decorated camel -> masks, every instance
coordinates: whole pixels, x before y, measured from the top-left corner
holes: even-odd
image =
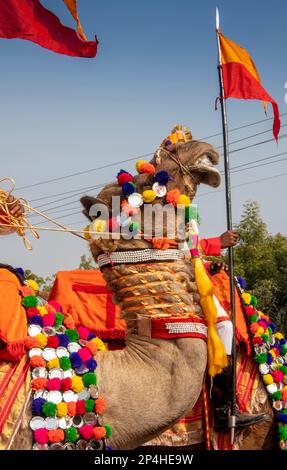
[[[53,328],[58,328],[56,346],[51,340],[48,356],[49,380],[45,375],[45,362],[41,362],[43,376],[34,376],[33,417],[31,410],[31,398],[28,390],[9,449],[32,449],[33,441],[29,421],[34,418],[34,438],[40,436],[36,443],[45,448],[62,446],[65,441],[67,448],[76,448],[69,440],[82,444],[86,440],[97,442],[106,437],[114,449],[134,449],[155,438],[172,426],[194,406],[202,390],[207,371],[212,377],[227,365],[224,349],[215,329],[216,315],[210,293],[206,287],[210,285],[200,258],[191,261],[184,252],[187,231],[195,244],[198,236],[190,222],[188,209],[200,182],[216,187],[220,184],[220,175],[215,166],[220,158],[217,151],[207,143],[184,139],[157,151],[149,164],[138,162],[139,175],[133,177],[126,172],[119,173],[117,182],[107,185],[96,198],[82,198],[86,213],[94,219],[90,244],[93,255],[101,268],[109,289],[114,293],[114,301],[120,306],[121,316],[127,323],[126,347],[118,351],[98,350],[95,356],[97,365],[91,356],[96,339],[81,331],[76,335],[71,324],[65,321],[60,330],[55,305],[46,311],[43,318],[50,313],[54,319]],[[72,393],[75,402],[83,402],[84,412],[92,405],[99,415],[103,410],[98,401],[101,396],[106,397],[107,407],[102,420],[109,425],[103,432],[103,426],[87,424],[84,430],[81,416],[79,431],[54,433],[35,422],[51,418],[48,425],[53,426],[63,418],[77,421],[77,414],[81,415],[79,403],[74,405],[73,412],[69,413],[69,402]],[[40,335],[37,348],[34,341],[27,341],[32,362],[34,353],[43,359],[49,334],[39,319],[40,306],[36,303],[33,307],[33,296],[26,292],[23,300],[28,312],[30,326]],[[149,236],[143,236],[146,216],[143,203],[175,206],[175,219],[164,218],[162,237],[157,236],[155,223],[149,225]],[[269,447],[266,443],[273,421],[258,424],[256,448]],[[184,230],[176,231],[173,239],[169,237],[171,225],[178,226],[179,212],[183,205]],[[67,362],[61,359],[70,350],[71,375],[63,375]],[[121,214],[113,212],[113,199],[116,195],[121,198]],[[261,387],[260,391],[265,410],[272,415],[265,390]],[[46,402],[46,391],[61,401],[49,407]],[[127,227],[135,236],[131,238],[119,236],[120,227]],[[103,220],[99,209],[100,205],[108,208],[108,220]],[[66,390],[68,402],[62,402],[64,387],[69,382],[73,390]],[[81,363],[72,362],[82,345]],[[62,351],[57,357],[53,355],[58,345]],[[55,370],[55,380],[51,383],[51,372]],[[96,369],[97,389],[93,374]],[[31,308],[39,311],[34,317]],[[34,371],[40,365],[34,361]],[[255,444],[252,438],[249,449]],[[68,416],[61,414],[64,409]],[[259,406],[258,401],[252,405]]]

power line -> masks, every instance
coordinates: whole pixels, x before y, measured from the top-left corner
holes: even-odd
[[[45,184],[64,180],[73,177],[81,175],[100,170],[124,163],[139,159],[145,158],[153,155],[153,152],[149,153],[123,160],[109,164],[103,165],[99,167],[89,169],[78,172],[72,173],[72,174],[46,180],[36,183],[20,187],[16,190],[21,190],[30,188]],[[268,119],[260,121],[253,123],[247,124],[238,128],[231,129],[230,132],[251,126],[261,122],[265,122],[272,118],[268,118]],[[257,135],[268,132],[270,131],[268,130],[261,133],[246,137],[230,143],[230,145],[237,143],[243,140],[254,137]],[[208,139],[217,135],[221,135],[221,132],[212,136],[209,136],[199,139],[200,140]],[[283,116],[287,114],[287,113],[280,115]],[[287,125],[281,126],[283,127]]]

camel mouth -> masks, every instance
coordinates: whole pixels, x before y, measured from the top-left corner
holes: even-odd
[[[206,154],[199,156],[192,166],[189,167],[189,170],[193,173],[197,173],[200,178],[200,183],[206,184],[215,188],[219,187],[221,182],[221,177],[220,172],[216,169],[214,165],[218,164],[218,158],[215,158],[215,155],[209,154]]]

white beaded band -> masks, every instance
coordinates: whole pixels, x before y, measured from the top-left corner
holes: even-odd
[[[100,268],[107,266],[111,266],[115,264],[128,264],[149,262],[172,261],[180,260],[184,258],[184,254],[182,251],[175,249],[160,250],[152,249],[144,249],[146,250],[123,251],[108,253],[104,253],[98,256],[97,261]]]

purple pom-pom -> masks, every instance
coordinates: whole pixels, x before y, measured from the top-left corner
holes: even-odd
[[[42,327],[43,327],[43,320],[41,316],[40,315],[37,315],[30,317],[28,321],[29,321],[29,324],[33,324],[38,325]]]
[[[42,410],[42,406],[46,403],[46,400],[42,398],[36,398],[38,399],[34,399],[32,403],[32,411],[33,415],[39,415],[43,416]]]
[[[109,445],[107,445],[106,448],[107,451],[111,451],[114,449]]]
[[[83,362],[81,358],[78,354],[79,353],[73,352],[75,353],[71,353],[70,357],[71,363],[73,368],[80,368],[83,364]]]
[[[281,422],[285,424],[287,424],[287,414],[282,413],[278,413],[277,417],[277,421]]]
[[[282,344],[286,344],[287,340],[286,342],[286,339],[282,338],[280,341],[281,346]]]
[[[86,363],[85,363],[89,370],[89,371],[93,372],[95,370],[97,366],[97,361],[92,358],[88,360],[87,359]]]
[[[246,281],[240,276],[237,276],[237,280],[240,286],[243,290],[245,290],[247,285]]]
[[[274,360],[273,356],[268,352],[267,355],[267,359],[266,361],[268,365],[272,364]]]
[[[157,172],[154,178],[155,181],[159,183],[159,184],[164,186],[169,182],[170,178],[168,172],[164,171],[160,171],[158,172]]]
[[[18,267],[16,268],[15,269],[15,270],[18,274],[24,278],[25,277],[25,273],[23,269],[24,268]]]
[[[57,334],[57,336],[59,340],[59,345],[63,347],[67,347],[70,341],[70,339],[67,335],[63,334]]]
[[[96,338],[96,334],[92,333],[89,333],[87,340],[89,341],[95,338]]]

